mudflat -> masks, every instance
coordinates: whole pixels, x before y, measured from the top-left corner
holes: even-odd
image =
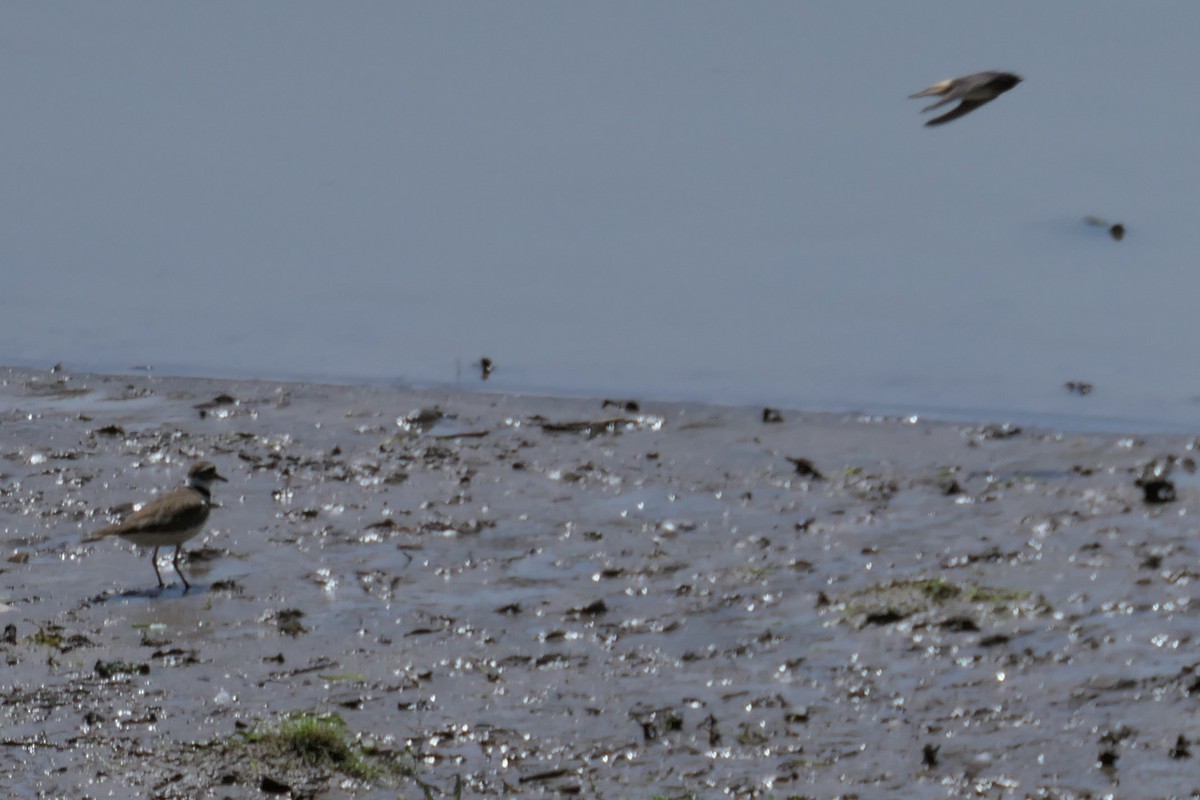
[[[3,370],[0,385],[0,604],[0,781],[6,797],[309,798],[488,797],[708,798],[1187,797],[1200,793],[1197,650],[1195,441],[1186,436],[1097,435],[905,419],[630,401],[570,400],[430,390]],[[189,463],[203,457],[223,473],[206,531],[186,545],[187,593],[163,555],[160,591],[146,553],[118,540],[84,543],[83,536],[183,480]]]

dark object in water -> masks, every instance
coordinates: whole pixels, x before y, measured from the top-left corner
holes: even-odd
[[[268,775],[262,777],[259,788],[263,793],[276,795],[291,793],[291,786]]]
[[[1170,757],[1177,760],[1190,758],[1191,754],[1190,747],[1190,741],[1181,733],[1177,738],[1176,742],[1169,752]]]
[[[630,400],[620,401],[622,400],[604,399],[602,403],[602,409],[613,407],[619,408],[629,413],[639,413],[640,407],[636,401]]]
[[[221,393],[210,400],[195,404],[194,408],[203,412],[212,409],[223,406],[237,404],[237,399],[229,394]]]
[[[1148,504],[1160,504],[1172,502],[1176,499],[1176,492],[1174,484],[1169,480],[1158,478],[1137,482],[1144,492],[1144,501]]]
[[[1022,433],[1022,428],[1012,423],[1007,422],[1000,424],[992,423],[980,427],[975,431],[979,437],[985,440],[999,440],[1012,438],[1018,436]]]
[[[1080,381],[1067,381],[1065,384],[1065,388],[1070,392],[1075,393],[1081,396],[1085,396],[1091,393],[1094,387],[1091,383]]]
[[[948,476],[936,482],[936,484],[944,496],[954,496],[962,494],[964,491],[961,485],[952,477]]]
[[[1114,223],[1110,224],[1107,220],[1094,216],[1088,216],[1083,219],[1089,225],[1106,228],[1111,237],[1116,241],[1120,241],[1124,238],[1126,230],[1122,223]]]
[[[479,360],[478,364],[481,374],[481,380],[486,381],[490,376],[494,370],[494,364],[491,358],[484,356]]]
[[[809,477],[815,480],[824,480],[824,477],[810,460],[805,458],[785,457],[795,468],[796,474],[802,477]]]
[[[1147,504],[1158,504],[1176,501],[1176,486],[1168,478],[1177,466],[1191,474],[1196,472],[1197,465],[1194,459],[1190,457],[1180,458],[1170,453],[1155,458],[1140,465],[1134,470],[1135,484],[1143,490],[1144,500]]]
[[[762,419],[763,423],[782,423],[784,420],[780,411],[776,409],[768,407],[765,407],[762,412]]]

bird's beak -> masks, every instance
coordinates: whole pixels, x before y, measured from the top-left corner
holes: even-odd
[[[219,474],[214,472],[213,477],[214,480],[218,480],[224,482],[229,482],[226,478]]]

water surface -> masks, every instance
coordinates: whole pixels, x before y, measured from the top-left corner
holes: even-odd
[[[1122,3],[1005,4],[620,3],[390,4],[347,7],[305,2],[171,7],[139,2],[10,4],[0,10],[0,92],[8,113],[0,138],[0,255],[6,278],[0,306],[0,363],[112,371],[147,365],[166,373],[425,383],[478,381],[470,364],[486,354],[499,366],[489,385],[504,389],[968,415],[1021,414],[1107,425],[1190,427],[1200,415],[1200,381],[1189,367],[1200,336],[1191,318],[1197,283],[1197,105],[1183,101],[1200,61],[1192,40],[1200,8],[1171,2],[1134,13]],[[992,68],[1018,71],[1026,81],[992,104],[942,129],[925,129],[911,93],[945,77]],[[1081,221],[1090,214],[1125,223],[1129,234],[1119,244]],[[1070,379],[1094,384],[1087,398],[1063,390]]]

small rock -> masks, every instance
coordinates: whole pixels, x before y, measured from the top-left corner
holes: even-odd
[[[291,786],[270,776],[265,776],[261,779],[260,786],[261,791],[271,794],[285,794],[291,792]]]
[[[582,607],[572,609],[567,613],[583,617],[604,615],[608,610],[606,603],[602,599],[598,599]]]
[[[278,612],[275,616],[275,623],[280,633],[288,636],[295,637],[308,632],[308,628],[303,625],[300,621],[304,616],[304,612],[298,609],[285,609]]]
[[[122,426],[114,424],[109,424],[94,430],[93,433],[97,435],[110,436],[124,436],[126,432]]]
[[[1156,570],[1161,567],[1163,560],[1163,554],[1154,553],[1146,556],[1139,565],[1140,569]]]
[[[954,496],[964,493],[961,485],[952,477],[946,477],[938,482],[938,487],[944,496]]]
[[[946,618],[939,623],[939,627],[943,630],[951,632],[978,632],[980,629],[974,620],[969,617],[960,615]]]
[[[228,394],[222,393],[207,401],[196,404],[192,407],[200,411],[206,411],[215,408],[228,405],[233,405],[237,403],[237,399]]]
[[[1180,734],[1177,739],[1176,742],[1169,752],[1170,758],[1178,760],[1185,759],[1191,757],[1190,746],[1190,742],[1185,735]]]
[[[808,477],[814,480],[824,480],[824,477],[810,460],[805,458],[785,457],[786,460],[793,465],[796,474],[802,477]]]
[[[865,626],[882,626],[892,624],[904,620],[909,614],[891,608],[878,611],[874,611],[867,613],[862,624]]]
[[[119,674],[135,674],[144,675],[149,674],[150,668],[148,664],[137,664],[114,660],[109,661],[99,660],[94,664],[94,670],[95,674],[102,678],[106,679]]]
[[[1138,485],[1144,490],[1144,502],[1148,504],[1161,504],[1176,501],[1176,492],[1174,484],[1170,481],[1165,479],[1153,479],[1144,481],[1139,481]]]
[[[976,431],[981,438],[987,440],[1001,440],[1015,437],[1021,434],[1022,430],[1019,426],[1007,422],[1000,424],[990,424],[979,427]]]

